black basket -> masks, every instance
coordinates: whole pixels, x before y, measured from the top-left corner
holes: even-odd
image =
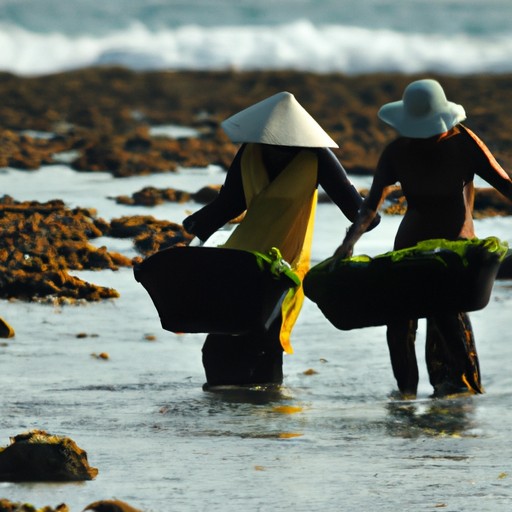
[[[163,328],[176,333],[202,333],[241,334],[263,328],[275,315],[286,293],[295,283],[285,274],[275,275],[270,270],[270,263],[259,255],[247,251],[209,247],[175,247],[158,252],[146,259],[134,269],[135,278],[143,285],[149,294],[158,312]]]
[[[475,311],[483,308],[488,304],[494,281],[507,247],[492,237],[481,241],[439,242],[439,247],[427,250],[421,249],[427,242],[407,250],[388,253],[374,258],[352,258],[340,261],[331,271],[329,259],[312,268],[305,278],[303,283],[305,295],[316,303],[328,320],[336,327],[343,330],[372,326],[384,325],[394,319],[409,319],[427,317],[442,313]]]

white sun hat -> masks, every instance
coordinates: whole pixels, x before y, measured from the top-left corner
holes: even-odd
[[[389,103],[382,106],[378,113],[379,118],[394,128],[403,136],[415,138],[428,138],[446,132],[465,119],[466,115],[463,107],[447,100],[445,93],[441,85],[434,79],[424,79],[410,83],[404,90],[402,100]]]
[[[292,94],[285,91],[276,94],[245,109],[222,122],[221,126],[232,141],[240,143],[259,143],[283,146],[308,147],[339,147],[336,143],[321,127],[309,113],[303,108]]]

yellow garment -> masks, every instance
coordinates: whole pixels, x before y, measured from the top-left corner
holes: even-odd
[[[271,183],[265,169],[259,144],[247,144],[241,160],[242,179],[247,208],[246,216],[227,241],[222,247],[266,253],[273,247],[279,248],[283,257],[302,280],[309,269],[317,194],[318,161],[316,155],[310,150],[301,150],[281,173]],[[289,291],[282,305],[283,321],[280,334],[280,340],[284,350],[289,353],[293,352],[290,342],[290,335],[303,303],[304,295],[302,285]]]

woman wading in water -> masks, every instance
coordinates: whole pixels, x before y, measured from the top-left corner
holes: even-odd
[[[330,149],[338,146],[289,92],[281,92],[242,111],[223,122],[222,126],[232,141],[242,144],[229,169],[223,186],[217,199],[183,221],[186,230],[204,241],[227,222],[246,211],[245,217],[222,247],[267,253],[275,246],[301,280],[309,268],[315,209],[317,198],[317,186],[321,186],[347,218],[353,221],[362,203],[362,198],[349,180],[344,169]],[[208,387],[222,385],[281,384],[283,377],[283,350],[291,353],[290,334],[303,303],[302,285],[287,294],[273,322],[251,333],[238,335],[208,334],[203,349],[203,361]]]
[[[447,100],[441,85],[436,80],[426,79],[413,82],[405,89],[402,100],[384,105],[378,113],[379,117],[398,131],[400,136],[385,148],[380,158],[369,194],[365,200],[353,225],[334,255],[339,258],[351,256],[354,245],[374,219],[389,187],[399,182],[407,201],[407,210],[396,235],[394,250],[415,246],[421,240],[444,238],[449,240],[470,239],[475,237],[472,215],[474,195],[473,177],[478,175],[512,201],[512,181],[485,145],[471,130],[460,124],[466,117],[463,107]],[[482,393],[479,363],[469,316],[463,311],[456,314],[442,314],[427,319],[426,358],[429,376],[436,397],[463,392]],[[418,371],[415,350],[417,319],[390,322],[387,326],[387,339],[393,371],[400,391],[405,397],[414,397],[417,391]]]

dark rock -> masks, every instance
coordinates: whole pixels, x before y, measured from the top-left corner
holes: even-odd
[[[162,189],[158,189],[154,187],[148,186],[132,194],[131,198],[126,199],[122,196],[115,199],[119,203],[130,204],[140,206],[155,206],[164,202],[175,202],[182,203],[190,200],[190,194],[187,192],[170,188]]]
[[[0,338],[10,338],[15,336],[15,332],[13,328],[2,318],[0,318]]]
[[[194,201],[201,204],[207,204],[214,200],[218,196],[221,185],[210,185],[202,188],[191,196]]]
[[[158,188],[149,186],[133,193],[132,196],[118,196],[114,198],[118,204],[152,207],[166,202],[183,203],[192,200],[198,203],[206,204],[214,200],[218,195],[220,189],[220,185],[211,185],[202,188],[195,193],[191,194],[188,192],[171,188],[158,189]]]
[[[60,504],[54,508],[49,506],[42,508],[36,509],[33,505],[25,503],[26,504],[20,503],[12,502],[6,499],[0,499],[0,512],[71,512],[66,504]]]
[[[84,510],[84,512],[88,510],[99,512],[140,512],[142,511],[131,506],[127,503],[120,500],[102,500],[89,504]]]
[[[9,482],[62,481],[80,481],[94,479],[98,473],[97,469],[89,466],[86,452],[77,446],[75,442],[69,438],[50,435],[44,431],[34,430],[11,438],[11,444],[0,451],[0,481]]]

